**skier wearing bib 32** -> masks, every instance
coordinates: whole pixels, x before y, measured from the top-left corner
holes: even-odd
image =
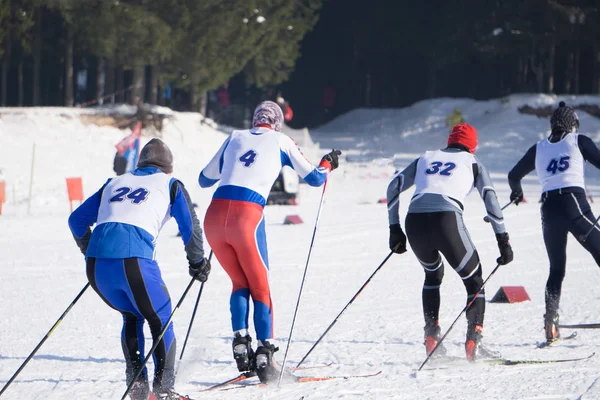
[[[388,213],[390,228],[389,247],[396,253],[406,253],[406,239],[399,222],[399,194],[415,184],[416,188],[408,209],[405,224],[409,242],[412,249],[425,271],[422,295],[422,300],[425,323],[425,345],[427,354],[431,353],[441,338],[439,325],[440,289],[444,273],[444,266],[440,253],[463,280],[467,293],[467,304],[473,300],[472,304],[466,313],[468,325],[465,347],[467,360],[472,361],[479,357],[498,357],[497,353],[487,349],[481,344],[485,307],[485,294],[482,288],[482,270],[479,257],[462,218],[464,199],[475,186],[483,200],[496,237],[501,256],[497,259],[497,263],[504,265],[512,261],[513,255],[508,236],[505,230],[502,213],[490,178],[486,169],[474,155],[477,144],[476,130],[468,124],[462,123],[453,127],[445,149],[428,151],[395,176],[389,184],[387,192]],[[446,351],[441,344],[436,351],[441,355]]]
[[[584,178],[584,162],[588,161],[600,169],[600,151],[589,137],[577,133],[579,126],[578,116],[573,109],[560,102],[558,108],[554,111],[550,121],[551,129],[550,136],[533,145],[507,175],[512,192],[510,198],[517,206],[523,199],[523,193],[520,181],[526,175],[535,169],[542,188],[542,204],[541,209],[543,236],[550,263],[550,269],[545,291],[545,306],[544,325],[546,340],[551,342],[559,338],[559,307],[562,283],[566,268],[566,250],[568,233],[571,232],[579,242],[594,258],[600,267],[600,230],[595,223],[595,218],[586,197]]]
[[[172,311],[170,298],[155,257],[155,242],[165,222],[174,217],[182,235],[189,264],[189,274],[202,282],[206,281],[210,270],[210,263],[204,257],[202,231],[187,191],[181,182],[171,177],[173,158],[170,149],[159,139],[152,139],[142,149],[137,167],[134,171],[108,180],[101,188],[72,213],[69,219],[69,225],[76,241],[82,252],[86,256],[87,276],[91,286],[105,303],[123,315],[123,325],[121,343],[126,362],[126,381],[129,386],[144,360],[144,321],[147,320],[154,340],[160,335]],[[146,367],[128,392],[133,400],[157,399],[162,400],[184,400],[173,389],[175,378],[175,338],[172,325],[170,324],[153,355],[155,368],[152,393],[150,394]],[[90,227],[95,224],[95,228],[91,232]]]
[[[283,115],[280,107],[275,102],[265,101],[256,108],[253,118],[253,129],[233,131],[199,176],[199,186],[208,187],[220,182],[205,216],[204,225],[207,239],[219,262],[231,279],[233,288],[230,299],[230,306],[233,334],[233,355],[239,371],[256,370],[261,382],[267,382],[279,374],[273,364],[273,354],[277,349],[273,343],[273,313],[268,276],[269,268],[263,211],[269,191],[284,165],[290,166],[311,186],[322,186],[326,181],[328,172],[337,168],[340,151],[334,150],[323,157],[318,168],[307,161],[291,138],[282,133]],[[252,349],[248,326],[250,295],[254,306],[254,326],[259,343],[255,354]]]

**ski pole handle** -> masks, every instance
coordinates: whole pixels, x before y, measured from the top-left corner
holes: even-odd
[[[501,210],[503,210],[507,208],[509,206],[514,203],[514,200],[512,200],[501,208]],[[486,215],[487,216],[483,217],[484,222],[489,223],[490,223],[490,220],[488,216]]]

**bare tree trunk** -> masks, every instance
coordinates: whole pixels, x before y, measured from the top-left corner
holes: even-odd
[[[41,8],[36,11],[35,22],[35,29],[32,46],[33,65],[32,98],[32,106],[39,106],[41,101],[41,87],[40,70],[42,54],[42,11]]]
[[[124,84],[124,69],[122,65],[118,65],[116,68],[115,72],[116,90],[116,102],[118,103],[122,103],[125,101]]]
[[[594,90],[596,94],[600,94],[600,44],[596,44],[594,51],[594,62],[593,66],[594,74],[594,86],[593,90]]]
[[[104,88],[105,96],[111,95],[110,99],[105,100],[105,102],[109,102],[114,105],[115,100],[114,91],[115,93],[114,80],[115,76],[114,75],[114,65],[110,60],[106,60],[105,65],[105,79]]]
[[[96,74],[96,100],[98,104],[102,103],[104,92],[105,83],[103,80],[104,75],[103,72],[103,68],[105,64],[103,59],[101,57],[97,57]]]
[[[573,66],[574,64],[574,54],[570,50],[567,56],[567,65],[565,69],[565,83],[564,87],[565,93],[571,93],[572,91]]]
[[[574,85],[574,93],[579,95],[580,91],[580,71],[579,73],[580,65],[580,60],[581,52],[579,48],[575,50],[574,59],[574,69],[573,73]]]
[[[7,94],[8,74],[10,66],[10,61],[12,50],[12,34],[10,24],[5,38],[5,48],[2,63],[1,83],[2,87],[1,96],[0,100],[3,107],[7,105]]]
[[[198,84],[195,71],[190,71],[189,75],[190,81],[190,95],[191,111],[196,112],[199,110],[198,93],[197,88]]]
[[[23,106],[23,99],[24,95],[23,88],[23,60],[21,59],[19,60],[18,69],[18,78],[17,76],[18,84],[18,106],[21,107]]]
[[[434,57],[432,56],[428,64],[428,68],[427,91],[427,98],[434,98],[437,90],[437,64]]]
[[[144,102],[144,83],[145,79],[144,69],[145,69],[143,65],[138,65],[133,67],[133,84],[132,97],[130,101],[131,104],[137,104],[138,101]]]
[[[538,92],[543,92],[544,90],[544,69],[543,64],[542,62],[538,62],[535,56],[536,55],[534,55],[530,57],[531,65],[532,70],[536,77],[537,89]]]
[[[65,82],[64,89],[65,87],[64,98],[64,105],[67,107],[72,107],[74,103],[73,82],[73,75],[74,71],[73,64],[73,55],[74,39],[70,31],[69,27],[67,27],[66,41],[65,46]]]
[[[198,111],[205,117],[206,117],[207,105],[207,91],[203,90],[199,95],[199,109]]]
[[[555,89],[555,68],[554,68],[556,53],[556,44],[552,43],[549,50],[548,60],[547,77],[547,87],[549,93],[553,93]]]
[[[149,94],[150,92],[150,97],[148,101],[151,104],[158,104],[158,72],[159,66],[157,65],[152,65],[150,68],[150,89]]]
[[[522,87],[525,81],[524,70],[524,66],[523,57],[519,55],[517,62],[517,74],[516,81],[518,90],[522,90]]]

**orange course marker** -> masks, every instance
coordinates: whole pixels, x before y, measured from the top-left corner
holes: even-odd
[[[6,189],[6,185],[5,181],[0,181],[0,216],[2,213],[2,204],[5,203],[6,199],[6,192],[5,194]]]
[[[71,212],[73,211],[72,202],[75,201],[79,201],[81,204],[84,200],[83,195],[82,181],[81,177],[73,177],[71,178],[66,178],[67,187]]]

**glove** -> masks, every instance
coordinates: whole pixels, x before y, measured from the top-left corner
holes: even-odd
[[[208,278],[209,274],[211,270],[211,265],[209,259],[203,258],[200,262],[196,263],[191,263],[190,261],[189,268],[189,275],[201,282],[206,282]]]
[[[406,237],[400,225],[401,224],[394,224],[389,226],[390,231],[389,242],[389,247],[394,253],[401,254],[407,252],[406,243]]]
[[[521,202],[523,201],[524,196],[522,191],[512,191],[510,195],[510,201],[517,205]]]
[[[92,233],[89,227],[88,228],[86,232],[83,237],[79,238],[77,238],[74,234],[73,236],[75,240],[76,243],[80,249],[81,253],[85,256],[86,254],[90,239],[91,239]]]
[[[343,153],[339,150],[337,150],[333,149],[332,151],[323,156],[323,157],[319,165],[319,166],[327,168],[331,170],[332,171],[339,167],[339,156]]]
[[[500,234],[496,234],[496,237],[500,253],[500,257],[496,260],[498,264],[503,265],[510,263],[513,259],[513,253],[512,248],[509,242],[509,237],[508,233],[502,233]]]

